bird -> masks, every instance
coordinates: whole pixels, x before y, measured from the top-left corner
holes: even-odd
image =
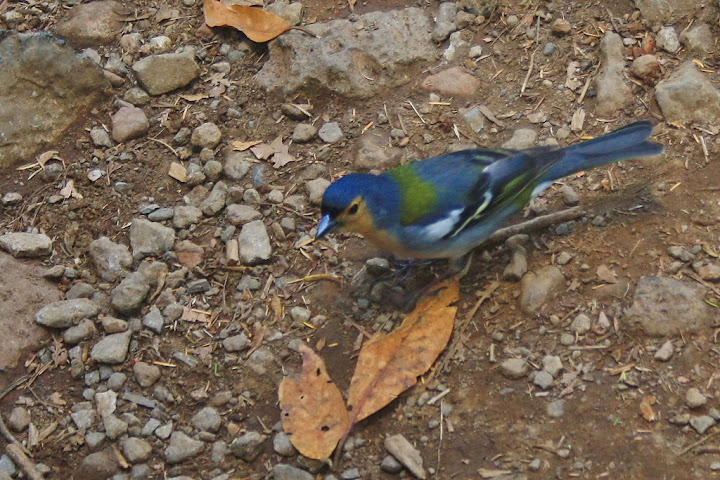
[[[520,150],[500,149],[472,149],[453,152],[395,167],[380,174],[354,173],[343,176],[328,186],[322,196],[321,215],[315,237],[317,241],[332,232],[351,232],[360,234],[368,241],[398,257],[409,259],[448,259],[456,263],[519,212],[534,198],[558,180],[569,175],[619,161],[660,154],[664,147],[648,140],[654,127],[649,121],[638,121],[598,137],[562,148],[558,146],[543,146]]]

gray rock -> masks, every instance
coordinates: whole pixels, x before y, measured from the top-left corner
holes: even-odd
[[[97,331],[92,320],[84,319],[78,325],[68,328],[63,334],[63,338],[66,344],[74,345],[91,338]]]
[[[237,457],[249,463],[256,459],[261,452],[264,441],[268,438],[267,436],[254,431],[248,431],[239,437],[235,438],[230,445],[231,452]]]
[[[330,184],[330,182],[323,178],[316,178],[316,179],[308,181],[305,185],[308,195],[310,203],[314,205],[320,205],[322,202],[322,197],[325,191]]]
[[[217,432],[220,428],[222,424],[222,418],[216,409],[208,405],[196,413],[192,418],[190,422],[191,426],[199,430],[209,432]]]
[[[190,54],[183,53],[165,53],[167,54],[152,55],[141,59],[134,63],[132,68],[141,86],[151,95],[159,95],[170,92],[176,89],[186,86],[199,76],[200,71],[199,67]]]
[[[689,388],[686,394],[685,401],[686,405],[691,409],[697,409],[702,407],[707,404],[707,397],[703,394],[697,388],[693,387],[694,388]]]
[[[99,127],[94,127],[96,128],[91,129],[90,134],[91,139],[94,145],[100,147],[106,147],[108,148],[114,145],[111,138],[109,133],[103,128]]]
[[[381,462],[380,467],[382,471],[392,474],[397,474],[401,472],[404,466],[396,459],[391,455],[386,455]]]
[[[145,440],[135,437],[130,437],[121,441],[120,444],[123,454],[130,464],[136,464],[146,461],[149,457],[152,451],[152,446]]]
[[[105,480],[111,478],[119,469],[116,458],[110,449],[105,451],[92,453],[85,457],[80,464],[74,471],[74,478],[86,480]]]
[[[129,235],[133,256],[138,259],[148,255],[161,255],[170,250],[175,242],[175,231],[171,228],[165,226],[161,224],[142,218],[137,218],[132,221]]]
[[[99,363],[103,363],[114,364],[121,363],[125,360],[129,346],[132,333],[128,331],[126,332],[108,335],[101,340],[92,348],[91,355],[92,359]]]
[[[192,295],[193,294],[203,293],[208,291],[211,289],[211,285],[207,279],[199,279],[194,281],[188,282],[186,290],[188,294]]]
[[[313,480],[315,477],[311,474],[305,471],[295,467],[285,464],[277,464],[273,466],[272,474],[274,480]]]
[[[141,431],[141,435],[146,437],[152,435],[155,431],[161,425],[161,421],[155,418],[150,418],[143,427]]]
[[[689,262],[694,260],[694,256],[689,250],[684,247],[677,245],[673,245],[668,248],[668,253],[671,257],[679,260],[685,262]]]
[[[329,122],[322,125],[318,131],[318,135],[320,139],[327,143],[336,143],[343,139],[344,136],[339,124],[336,122]]]
[[[546,411],[549,416],[553,418],[560,418],[564,416],[564,401],[560,399],[550,402],[547,406]]]
[[[503,272],[503,279],[510,281],[518,281],[524,276],[527,271],[527,257],[525,248],[519,245],[515,245],[517,246],[511,247],[512,251],[511,261],[506,267]]]
[[[502,362],[500,366],[500,370],[502,374],[506,377],[510,379],[518,379],[524,377],[528,371],[528,367],[527,363],[524,359],[520,358],[511,358]]]
[[[201,209],[192,205],[182,205],[174,207],[173,224],[175,228],[180,229],[187,228],[194,224],[198,223],[203,218],[203,213]]]
[[[655,277],[647,277],[638,282],[633,299],[633,303],[626,313],[628,320],[638,325],[648,336],[661,337],[681,333],[693,333],[703,328],[712,327],[714,311],[703,301],[704,289],[697,287],[693,284],[687,284],[671,278]]]
[[[661,29],[657,34],[655,39],[657,48],[664,50],[670,53],[676,53],[680,48],[680,42],[678,36],[674,27],[670,26],[666,26]]]
[[[21,432],[25,430],[28,426],[31,421],[31,417],[30,413],[26,408],[22,407],[15,407],[11,412],[7,423],[10,428],[16,432]]]
[[[290,3],[289,1],[277,1],[265,7],[266,10],[286,20],[290,25],[295,26],[299,25],[302,21],[303,3],[297,2]]]
[[[84,282],[77,282],[69,289],[67,291],[65,295],[67,300],[81,298],[86,298],[90,299],[96,293],[94,288],[90,285]]]
[[[369,98],[382,91],[407,83],[406,68],[416,63],[424,63],[435,59],[435,49],[430,37],[430,22],[425,12],[419,8],[409,8],[399,10],[379,11],[358,15],[354,22],[345,19],[313,24],[310,28],[319,38],[291,30],[269,43],[269,60],[255,78],[269,91],[278,91],[287,97],[309,86],[318,86],[340,95],[355,98]],[[353,45],[352,49],[337,47],[340,45]],[[366,28],[358,29],[356,25],[365,25]]]
[[[242,225],[258,219],[262,218],[262,214],[258,211],[250,206],[238,204],[227,205],[225,214],[228,221],[233,225]]]
[[[293,130],[292,139],[294,143],[306,143],[312,141],[318,134],[318,129],[314,125],[305,123],[298,123]]]
[[[228,188],[227,184],[225,182],[219,181],[214,186],[210,193],[201,204],[201,209],[204,214],[208,216],[213,216],[220,212],[225,207]]]
[[[531,129],[518,129],[512,132],[512,137],[502,145],[502,148],[511,149],[523,149],[533,147],[537,139],[537,133]]]
[[[105,333],[118,333],[126,331],[128,329],[128,325],[126,321],[108,315],[103,317],[102,322],[103,329]]]
[[[580,335],[584,335],[590,331],[592,325],[592,321],[588,316],[583,313],[579,313],[573,320],[570,326],[571,330]]]
[[[624,47],[620,35],[609,30],[605,34],[600,44],[602,69],[596,78],[595,82],[597,95],[596,111],[598,115],[606,116],[615,114],[630,103],[632,97],[630,88],[625,82],[623,74],[625,59],[623,51]]]
[[[656,55],[648,54],[636,58],[633,61],[630,68],[632,74],[641,79],[645,84],[655,84],[659,80],[662,75],[663,70],[659,59]]]
[[[389,134],[385,132],[381,132],[371,129],[359,137],[356,143],[356,149],[353,156],[354,160],[354,166],[358,169],[379,169],[384,170],[398,165],[402,158],[403,153],[401,149],[397,147],[390,147]]]
[[[224,441],[217,441],[213,443],[211,451],[211,461],[217,464],[223,463],[225,461],[225,457],[228,451],[228,447]]]
[[[563,369],[562,361],[559,356],[546,355],[542,360],[543,367],[542,370],[550,374],[554,379]]]
[[[91,452],[97,452],[104,443],[106,438],[105,434],[101,432],[88,432],[85,436],[85,443],[88,448]]]
[[[554,290],[563,284],[564,278],[562,274],[556,266],[545,266],[536,273],[530,272],[523,276],[521,283],[520,306],[523,312],[528,313],[535,313],[545,302]]]
[[[133,259],[127,246],[112,241],[107,237],[103,236],[90,243],[88,249],[90,257],[101,278],[106,281],[113,282],[121,278],[127,274],[127,270],[132,266]]]
[[[223,164],[216,160],[208,160],[203,166],[203,172],[210,182],[216,182],[220,177],[223,171]]]
[[[0,455],[0,474],[4,475],[9,480],[11,480],[11,475],[15,475],[17,472],[17,468],[14,463],[7,454]]]
[[[162,334],[163,327],[165,322],[162,314],[157,306],[153,305],[148,312],[142,319],[142,326],[158,334]]]
[[[564,185],[560,188],[560,192],[563,198],[564,203],[569,206],[576,206],[579,202],[579,198],[577,194],[573,189],[573,188],[568,185]]]
[[[690,122],[713,123],[720,117],[720,94],[707,77],[697,69],[693,62],[685,62],[666,79],[659,82],[655,88],[655,96],[666,121],[682,123]]]
[[[84,431],[90,428],[94,422],[96,414],[95,410],[90,408],[81,410],[71,413],[71,417],[74,423],[78,430]]]
[[[182,462],[198,454],[202,448],[204,444],[203,442],[196,440],[179,431],[174,431],[170,437],[170,442],[164,453],[167,463],[173,464]]]
[[[82,298],[77,299],[63,300],[49,304],[38,311],[35,316],[35,322],[41,325],[51,328],[66,328],[71,326],[83,319],[95,317],[99,312],[99,308],[95,303],[88,299]]]
[[[545,371],[540,371],[535,374],[533,379],[533,383],[537,386],[543,390],[546,390],[552,386],[554,380],[552,375]]]
[[[241,351],[250,347],[250,342],[245,333],[240,333],[240,334],[229,337],[223,340],[222,344],[225,349],[230,352],[236,352]]]
[[[272,254],[272,249],[268,233],[264,224],[261,220],[255,220],[243,225],[238,237],[240,260],[246,265],[253,265],[268,260]]]
[[[666,362],[670,360],[674,352],[674,347],[672,341],[668,340],[657,350],[654,356],[655,360],[662,362]]]
[[[252,164],[251,162],[251,158],[247,152],[234,151],[230,150],[225,156],[225,162],[223,168],[225,175],[232,180],[241,180],[248,172]]]
[[[680,42],[686,47],[689,52],[702,55],[712,53],[715,49],[713,36],[708,24],[704,23],[694,25],[692,28],[680,34]]]
[[[294,446],[291,443],[289,435],[284,432],[278,432],[273,438],[273,448],[275,452],[282,456],[287,457],[292,457],[298,453]]]
[[[145,362],[140,361],[133,364],[133,373],[136,380],[141,387],[146,388],[150,387],[156,383],[161,377],[161,372],[158,366],[149,364]]]
[[[433,74],[429,75],[420,83],[420,89],[426,91],[435,91],[446,96],[473,97],[482,83],[479,79],[461,67],[452,67]]]
[[[19,232],[13,232],[0,235],[0,248],[6,251],[16,258],[35,258],[49,255],[52,251],[52,243],[50,238],[44,234],[39,234]]]
[[[96,393],[94,400],[95,402],[97,411],[100,416],[103,417],[110,415],[114,413],[117,407],[117,396],[116,392],[110,390],[105,392]]]
[[[128,428],[128,423],[120,419],[113,414],[102,416],[103,423],[105,430],[106,435],[109,439],[113,440],[119,437],[127,432]]]
[[[170,207],[166,207],[162,208],[155,210],[147,215],[148,220],[155,222],[159,222],[169,220],[173,218],[174,213],[174,209]]]
[[[148,131],[150,126],[149,121],[145,113],[141,108],[135,107],[129,107],[125,106],[120,108],[112,117],[112,139],[119,143],[123,143],[129,140],[141,137]]]
[[[219,127],[215,124],[210,122],[206,122],[195,128],[192,133],[191,140],[192,145],[201,148],[205,148],[214,149],[219,143],[222,138],[222,133]]]
[[[110,302],[112,307],[117,311],[125,314],[137,311],[141,306],[150,290],[150,286],[145,276],[138,272],[134,272],[123,279],[110,293]]]
[[[0,136],[0,167],[13,165],[19,161],[25,161],[42,148],[56,144],[63,136],[68,128],[80,118],[84,118],[89,108],[96,105],[100,97],[109,85],[102,72],[92,61],[79,58],[71,48],[46,33],[17,34],[6,32],[0,40],[0,56],[3,60],[3,66],[0,70],[0,123],[3,127]]]
[[[701,436],[705,433],[718,422],[715,419],[708,415],[703,415],[701,416],[695,417],[690,420],[690,424]]]
[[[122,4],[112,1],[95,1],[85,4],[73,6],[61,20],[56,24],[55,35],[67,41],[76,48],[91,47],[109,43],[115,40],[115,36],[120,32],[123,26],[121,14],[123,13]]]
[[[115,372],[107,379],[107,385],[109,389],[116,392],[121,390],[127,379],[127,377],[124,373],[120,372]]]

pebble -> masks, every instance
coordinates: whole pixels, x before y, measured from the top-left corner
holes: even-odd
[[[106,281],[111,282],[118,280],[127,274],[128,269],[132,266],[133,259],[128,247],[125,245],[111,241],[108,237],[102,236],[90,243],[88,249],[90,257],[101,278]]]
[[[201,204],[201,212],[208,216],[213,216],[220,212],[226,206],[226,198],[228,187],[226,183],[222,181],[218,181],[214,186],[210,193]]]
[[[109,133],[104,128],[98,127],[92,128],[89,134],[94,145],[100,147],[112,147],[113,143]]]
[[[117,407],[117,396],[116,392],[110,390],[105,392],[96,393],[94,400],[98,414],[102,417],[113,414]]]
[[[104,442],[106,437],[104,433],[98,432],[88,432],[85,436],[85,443],[88,448],[91,452],[95,452],[100,449]]]
[[[579,335],[583,335],[589,332],[591,328],[592,324],[591,320],[588,316],[583,313],[576,315],[570,326],[571,330]]]
[[[654,356],[655,360],[662,362],[668,362],[671,358],[674,352],[674,347],[672,341],[668,340],[657,350]]]
[[[477,90],[480,86],[480,80],[460,67],[453,67],[428,76],[421,82],[420,89],[427,91],[435,91],[445,96],[457,96],[466,97],[474,95]]]
[[[272,254],[272,249],[266,227],[261,220],[255,220],[243,225],[243,226],[238,236],[239,252],[241,260],[245,265],[254,265],[269,260]]]
[[[536,272],[530,272],[523,276],[521,281],[520,308],[526,313],[535,313],[545,302],[552,292],[563,284],[565,278],[557,267],[551,265],[542,268]]]
[[[397,474],[401,472],[404,466],[396,459],[391,455],[386,455],[381,462],[380,466],[381,470],[391,474]]]
[[[668,248],[668,255],[678,260],[685,262],[689,262],[694,260],[694,256],[687,248],[677,245],[673,245]]]
[[[190,421],[191,426],[199,430],[207,432],[217,432],[220,428],[222,424],[222,418],[216,409],[210,406],[208,406],[203,408],[194,415]]]
[[[263,444],[267,437],[267,436],[254,431],[248,431],[239,437],[235,438],[230,445],[230,451],[237,457],[247,462],[251,462],[258,457],[262,450]]]
[[[43,234],[28,233],[22,232],[11,232],[0,235],[0,248],[6,251],[16,258],[34,258],[48,256],[52,250],[52,241],[47,235]]]
[[[547,42],[543,47],[542,53],[546,56],[550,56],[554,54],[556,50],[556,48],[555,44],[551,42]]]
[[[527,374],[528,368],[527,362],[521,358],[511,358],[502,362],[500,366],[501,374],[510,379],[518,379],[523,377]]]
[[[519,245],[511,247],[512,251],[511,261],[505,268],[503,272],[503,279],[510,281],[519,281],[527,272],[527,257],[525,248]]]
[[[572,187],[568,185],[564,185],[560,188],[560,192],[562,196],[564,203],[569,206],[576,206],[579,202],[579,198],[577,194]]]
[[[22,432],[27,428],[31,421],[31,417],[30,413],[26,408],[22,407],[15,407],[11,412],[8,418],[8,425],[13,431],[18,432]]]
[[[416,477],[421,479],[426,478],[426,473],[423,467],[423,460],[419,451],[401,434],[396,434],[385,438],[384,445],[385,449],[406,468]]]
[[[118,312],[127,314],[137,311],[143,303],[150,290],[150,286],[147,281],[144,275],[138,272],[134,272],[123,279],[110,293],[110,304]]]
[[[509,149],[525,149],[535,145],[537,138],[537,133],[531,129],[518,129],[512,132],[512,137],[502,145],[502,148]]]
[[[657,56],[650,54],[646,54],[634,59],[631,65],[631,73],[643,81],[644,83],[653,85],[662,77],[662,67],[659,59]]]
[[[114,364],[121,363],[125,360],[129,347],[131,336],[131,332],[126,332],[107,335],[94,346],[91,351],[91,358],[98,363],[103,363]]]
[[[138,107],[129,106],[127,107],[121,107],[113,116],[111,130],[113,139],[118,143],[124,143],[129,140],[141,137],[146,134],[150,127],[149,121],[144,111]]]
[[[120,372],[115,372],[107,379],[107,385],[109,389],[115,392],[120,391],[125,383],[127,379],[127,377],[124,373]]]
[[[166,53],[145,57],[135,62],[132,67],[141,86],[151,95],[160,95],[187,85],[200,75],[200,69],[191,55],[184,53]]]
[[[540,459],[536,457],[531,460],[528,464],[528,470],[534,472],[539,471],[541,467],[541,461]]]
[[[294,322],[301,324],[308,322],[310,318],[311,314],[310,310],[303,307],[297,306],[291,308],[289,313]]]
[[[714,263],[710,263],[706,261],[700,261],[692,264],[693,269],[698,275],[702,279],[707,281],[716,282],[720,281],[720,265]]]
[[[715,50],[714,39],[709,25],[705,23],[698,23],[688,30],[681,33],[679,38],[681,43],[686,47],[689,52],[702,55],[711,53]]]
[[[223,174],[232,180],[241,180],[250,170],[252,164],[249,160],[246,152],[230,151],[225,155],[224,159]]]
[[[74,478],[93,479],[110,479],[118,470],[118,466],[114,454],[110,451],[103,451],[90,454],[83,459],[79,466],[77,466],[74,472]]]
[[[41,325],[51,328],[68,328],[83,319],[94,318],[99,312],[99,307],[91,300],[84,298],[76,298],[78,299],[63,300],[51,303],[40,309],[35,315],[35,322]]]
[[[113,414],[102,416],[103,423],[105,430],[106,435],[109,439],[113,440],[119,437],[127,432],[128,428],[128,423],[118,418]]]
[[[227,205],[225,213],[227,220],[233,225],[242,225],[258,219],[262,218],[262,214],[258,211],[250,206],[238,204]]]
[[[564,416],[564,401],[559,399],[551,402],[547,405],[546,411],[549,416],[553,418],[560,418]]]
[[[323,178],[318,178],[308,181],[305,185],[306,191],[307,191],[310,203],[314,205],[320,205],[322,202],[322,197],[325,191],[330,184],[329,181]]]
[[[149,364],[145,362],[140,361],[133,364],[133,373],[136,380],[141,387],[146,388],[151,386],[161,378],[161,372],[158,366]]]
[[[140,463],[146,461],[149,457],[152,451],[152,446],[146,440],[135,437],[131,437],[124,439],[120,442],[120,446],[125,457],[129,463],[134,464]]]
[[[275,452],[282,456],[286,457],[290,457],[296,455],[297,451],[290,441],[290,437],[284,432],[278,432],[273,438],[273,448]]]
[[[165,322],[162,314],[157,306],[153,305],[149,310],[148,313],[143,316],[142,322],[142,326],[158,334],[162,334],[163,327]]]
[[[680,48],[680,42],[677,34],[674,27],[670,26],[662,28],[657,34],[655,39],[657,47],[670,53],[676,53]]]
[[[715,419],[708,415],[703,415],[701,416],[693,417],[689,422],[692,427],[701,435],[705,433],[718,422]]]
[[[175,231],[171,228],[155,222],[150,221],[144,218],[137,218],[132,221],[129,234],[132,252],[135,259],[139,259],[149,255],[154,255],[159,256],[170,250],[173,246],[175,242]]]
[[[567,346],[573,345],[575,342],[575,335],[568,333],[562,333],[559,340],[562,345]]]
[[[240,334],[229,337],[223,340],[222,344],[225,349],[230,352],[236,352],[241,351],[250,347],[250,342],[245,333],[240,333]]]
[[[318,131],[318,135],[322,141],[329,144],[336,143],[343,139],[344,135],[341,129],[339,124],[336,122],[329,122],[322,125]]]
[[[624,76],[625,62],[624,46],[620,35],[609,30],[604,35],[600,43],[601,63],[603,67],[595,79],[596,97],[597,101],[596,111],[605,115],[613,115],[630,103],[632,99],[632,92],[630,88],[625,82]]]
[[[702,407],[707,404],[707,397],[703,394],[697,388],[693,387],[693,388],[688,389],[685,399],[686,405],[691,409],[697,409]]]
[[[305,123],[300,123],[295,126],[292,134],[292,138],[293,142],[298,143],[306,143],[312,141],[318,134],[318,129],[314,125]]]
[[[558,35],[564,35],[570,33],[571,29],[571,26],[570,22],[562,18],[558,18],[552,22],[551,27],[552,32]]]
[[[360,478],[360,474],[358,468],[349,468],[351,469],[344,470],[340,475],[340,479],[343,480],[355,480]]]
[[[655,97],[666,121],[684,123],[692,121],[703,122],[710,118],[720,117],[720,93],[705,74],[699,71],[696,65],[692,61],[687,61],[682,64],[667,78],[659,82],[655,88]]]
[[[545,371],[539,371],[534,375],[533,382],[534,384],[543,390],[546,390],[552,386],[554,380],[552,375]]]
[[[305,471],[295,467],[285,464],[277,464],[273,466],[272,474],[273,480],[312,480],[316,477]]]
[[[197,127],[192,131],[191,140],[191,144],[196,147],[213,149],[218,145],[222,138],[222,133],[219,127],[215,124],[210,122],[206,122]]]
[[[570,253],[564,251],[559,253],[555,260],[555,262],[559,265],[565,265],[571,261],[573,257]]]
[[[559,356],[546,355],[542,360],[542,371],[549,373],[554,379],[563,369],[562,361]]]
[[[96,332],[95,324],[92,320],[86,319],[81,321],[78,325],[68,328],[63,334],[63,338],[66,344],[74,345],[91,338]]]
[[[202,441],[196,440],[181,432],[175,431],[170,436],[170,441],[164,452],[165,456],[166,462],[170,464],[180,463],[198,454],[202,448],[204,444]],[[158,434],[158,428],[155,433]]]
[[[177,229],[184,229],[199,222],[203,218],[203,213],[200,208],[190,205],[182,205],[174,207],[173,222],[173,226]]]

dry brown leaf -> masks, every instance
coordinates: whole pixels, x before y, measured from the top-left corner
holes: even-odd
[[[218,0],[204,0],[204,8],[205,22],[209,27],[224,26],[231,27],[241,31],[252,41],[262,43],[273,39],[291,28],[290,24],[283,19],[271,13],[255,7],[238,5],[227,6]]]
[[[649,422],[653,422],[658,420],[658,416],[652,407],[654,405],[657,403],[657,398],[653,395],[647,395],[643,396],[640,404],[640,411],[642,416],[645,420]]]
[[[453,305],[459,298],[459,282],[456,276],[449,280],[439,284],[435,294],[421,298],[413,312],[408,315],[400,326],[388,334],[376,334],[365,344],[360,352],[348,395],[348,409],[351,413],[352,424],[356,423],[384,407],[417,382],[417,378],[429,369],[446,346],[452,333],[457,307]]]
[[[193,94],[183,94],[179,95],[180,97],[181,98],[187,101],[192,102],[196,102],[200,100],[206,99],[210,96],[206,93],[197,93]]]
[[[262,160],[267,159],[271,159],[273,163],[274,168],[280,168],[286,165],[286,164],[297,160],[296,158],[289,154],[289,145],[284,144],[282,141],[282,136],[279,136],[269,144],[262,143],[252,147],[250,149],[257,158]]]
[[[301,344],[299,348],[303,361],[302,369],[297,380],[285,377],[279,385],[279,399],[283,429],[290,437],[291,442],[301,454],[314,459],[325,459],[330,456],[348,426],[348,415],[342,395],[327,373],[323,360],[308,346]]]
[[[254,140],[252,141],[233,141],[231,145],[232,145],[233,150],[240,151],[244,151],[252,147],[261,143],[263,143],[259,140]]]
[[[60,190],[60,194],[63,198],[67,199],[71,197],[78,199],[82,199],[84,197],[79,193],[75,187],[73,179],[69,179],[64,187]]]

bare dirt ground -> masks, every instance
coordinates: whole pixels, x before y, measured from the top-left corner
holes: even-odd
[[[478,478],[479,469],[491,478],[502,470],[535,478],[684,479],[715,478],[711,464],[720,460],[720,450],[703,454],[683,450],[703,437],[686,425],[674,425],[667,420],[688,410],[684,398],[689,387],[698,387],[710,398],[706,409],[718,406],[718,343],[714,329],[673,337],[677,352],[667,364],[654,361],[653,354],[666,339],[649,338],[622,323],[622,311],[631,303],[633,287],[643,276],[666,275],[669,245],[718,244],[720,170],[713,156],[708,163],[690,131],[660,123],[653,138],[667,148],[662,156],[594,171],[566,182],[578,191],[586,216],[561,237],[551,229],[532,234],[527,248],[530,271],[553,263],[560,252],[569,251],[574,258],[561,268],[567,284],[537,315],[528,316],[518,309],[519,283],[500,280],[511,255],[500,246],[479,255],[462,283],[459,319],[464,319],[481,294],[495,281],[500,286],[476,314],[457,358],[447,359],[444,369],[356,427],[353,436],[365,440],[345,455],[338,471],[357,466],[363,478],[394,478],[380,469],[384,436],[400,432],[420,450],[426,467],[433,468],[436,478]],[[55,190],[39,176],[28,181],[26,172],[8,171],[0,180],[0,192],[16,191],[25,195],[25,204],[0,212],[0,224],[8,231],[36,227],[54,237],[57,253],[47,264],[85,265],[88,243],[102,234],[127,244],[127,226],[150,197],[164,206],[180,205],[189,190],[165,174],[173,155],[152,137],[169,143],[177,129],[211,121],[221,126],[225,139],[272,141],[277,135],[290,136],[296,123],[280,115],[280,100],[267,98],[252,77],[266,60],[264,46],[257,45],[254,52],[234,68],[229,76],[238,86],[236,100],[221,99],[221,108],[212,110],[203,102],[174,106],[174,94],[152,99],[148,116],[170,108],[170,129],[152,125],[149,136],[131,144],[135,159],[114,172],[109,181],[88,182],[84,162],[94,154],[86,130],[108,122],[114,107],[111,99],[100,105],[56,147],[85,198],[56,205],[41,202]],[[341,122],[348,137],[323,156],[333,178],[350,171],[354,140],[382,112],[402,113],[409,136],[405,155],[419,159],[442,153],[456,139],[451,123],[461,121],[457,109],[479,102],[505,117],[506,129],[481,133],[486,146],[501,146],[516,128],[534,128],[545,138],[553,131],[529,123],[525,115],[541,107],[554,127],[569,123],[575,108],[562,91],[534,84],[529,95],[518,97],[535,44],[524,36],[513,41],[504,22],[510,13],[521,17],[535,8],[537,2],[505,3],[487,22],[469,27],[477,44],[497,32],[492,57],[474,66],[474,74],[483,81],[475,99],[448,99],[450,106],[434,106],[422,124],[407,104],[427,105],[428,95],[417,87],[428,71],[421,67],[406,86],[366,101],[352,101],[319,92],[307,92],[293,101],[312,103],[314,115]],[[238,296],[234,287],[243,273],[223,269],[223,247],[214,239],[220,220],[206,217],[188,237],[207,248],[203,273],[214,285],[227,286],[228,293],[200,300],[229,318],[240,301],[248,312],[261,307],[272,321],[272,299],[279,297],[286,311],[299,304],[328,319],[317,331],[283,318],[275,325],[289,337],[327,345],[321,352],[333,377],[344,392],[352,373],[358,324],[370,330],[378,315],[395,312],[391,306],[374,303],[362,310],[350,294],[348,283],[314,282]],[[166,360],[175,352],[207,344],[214,345],[210,365],[163,370],[162,382],[179,397],[173,418],[181,426],[206,402],[188,394],[193,390],[250,392],[252,401],[226,406],[222,413],[226,421],[217,437],[230,442],[238,430],[271,428],[279,419],[276,390],[283,374],[299,367],[298,355],[287,348],[287,340],[269,343],[277,362],[264,377],[248,373],[213,340],[220,327],[212,327],[205,338],[189,335],[197,327],[185,325],[164,334],[158,342],[143,337],[133,359]],[[319,213],[313,208],[295,216],[297,231],[273,240],[274,260],[251,271],[265,284],[269,277],[328,272],[350,274],[381,253],[357,237],[336,237],[340,250],[305,256],[293,244],[316,225]],[[560,84],[576,45],[599,44],[590,27],[632,14],[632,1],[583,2],[553,1],[555,15],[571,21],[573,34],[552,39],[559,53],[537,59],[542,76]],[[204,453],[176,467],[165,466],[159,439],[149,462],[156,478],[182,474],[198,479],[233,470],[231,478],[261,478],[277,463],[294,463],[275,454],[268,440],[259,458],[248,464],[231,456],[218,466]],[[20,395],[45,399],[60,390],[67,408],[48,408],[39,424],[62,420],[86,387],[62,368],[47,371],[33,383],[32,392],[15,391],[0,402],[0,412],[7,416]],[[543,392],[526,378],[511,380],[503,377],[489,355],[499,358],[526,356],[534,369],[545,355],[561,356],[566,372],[581,372]],[[69,478],[88,452],[80,436],[52,434],[34,458],[52,468],[51,478]],[[663,120],[649,87],[632,83],[635,104],[620,117],[592,118],[593,97],[584,101],[590,115],[582,135],[595,135],[638,119]],[[612,321],[619,318],[619,328],[579,336],[570,347],[558,340],[578,310],[596,320],[602,311]],[[315,160],[320,143],[293,146],[301,161],[273,174],[269,184],[297,190],[297,173]],[[130,2],[140,13],[167,3],[186,14],[175,26],[176,35],[192,39],[203,21],[199,4],[190,8],[161,0],[157,2]],[[306,1],[304,19],[318,22],[350,15],[346,2]],[[442,400],[453,408],[441,427],[429,428],[430,421],[441,419],[439,404],[418,406],[416,401],[426,390],[433,396],[447,387],[451,391]],[[195,39],[207,49],[207,64],[220,57],[219,44],[241,42],[242,34],[226,30],[212,40]],[[358,3],[356,13],[414,5],[436,12],[438,1]],[[625,291],[602,286],[594,271],[605,264],[628,282]],[[649,422],[641,416],[640,401],[647,395],[657,396],[657,421]],[[404,286],[408,289],[425,284],[438,269],[414,273]],[[563,207],[555,186],[542,198],[551,212]],[[562,397],[565,411],[558,419],[547,415],[548,403]],[[240,98],[244,118],[231,120],[222,113]],[[289,212],[268,203],[268,222],[284,217]],[[130,192],[119,196],[111,185],[116,179],[130,183]],[[0,374],[2,385],[25,373],[24,367]],[[163,33],[163,26],[145,23],[144,37]],[[199,93],[209,88],[200,80],[182,93]],[[598,213],[607,217],[600,227],[590,223]],[[681,59],[665,55],[668,71]],[[538,472],[527,471],[532,459],[540,459]],[[129,361],[115,369],[133,375]],[[573,133],[562,145],[580,140]],[[435,138],[428,144],[422,140],[427,132]],[[717,68],[712,59],[705,68]]]

